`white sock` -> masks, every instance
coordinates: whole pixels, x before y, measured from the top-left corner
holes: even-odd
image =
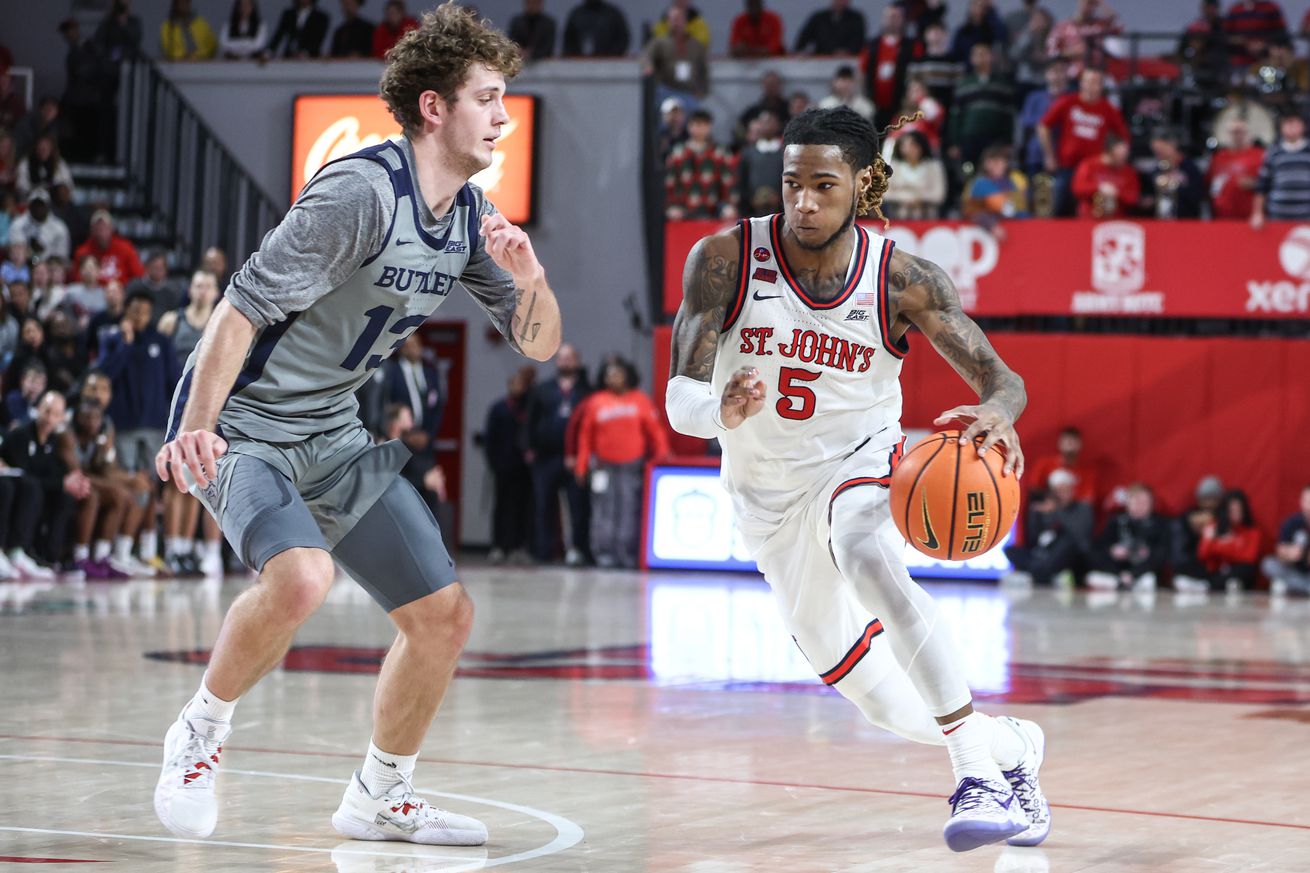
[[[211,559],[221,557],[220,541],[215,541],[201,541],[199,548],[199,552],[202,558]]]
[[[141,533],[138,540],[139,548],[138,554],[143,562],[148,562],[157,557],[157,538],[154,531],[150,531]]]
[[[995,729],[991,746],[991,754],[993,759],[1003,771],[1012,770],[1019,764],[1027,745],[1016,730],[1006,723],[1000,722],[988,716],[982,716],[993,723]]]
[[[238,700],[227,701],[220,698],[208,689],[204,680],[186,710],[188,714],[202,717],[214,721],[225,723],[230,723]]]
[[[170,559],[186,552],[185,546],[186,540],[180,537],[167,537],[165,540],[165,556]]]
[[[131,537],[124,535],[120,535],[115,538],[114,545],[114,553],[116,558],[122,562],[131,558],[133,542]]]
[[[1000,728],[990,717],[978,712],[973,712],[963,718],[949,724],[941,725],[942,734],[946,744],[957,783],[968,776],[1006,783],[993,756],[992,749],[995,735]]]
[[[110,541],[106,540],[99,540],[94,543],[93,559],[98,562],[107,559],[111,552],[112,545]]]
[[[90,554],[90,549],[89,545],[79,544],[74,546],[73,551],[73,561],[82,561],[89,560]]]
[[[371,740],[365,762],[360,772],[360,779],[366,789],[375,797],[380,797],[401,782],[401,777],[411,778],[416,765],[418,754],[405,756],[388,753],[380,750]]]

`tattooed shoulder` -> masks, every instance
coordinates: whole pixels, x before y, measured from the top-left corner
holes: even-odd
[[[724,318],[737,290],[740,269],[740,238],[738,228],[730,231],[703,238],[692,250],[685,266],[683,279],[684,299],[674,321],[671,376],[684,375],[702,381],[710,381]]]
[[[914,313],[928,310],[945,311],[960,308],[959,296],[952,281],[942,268],[931,261],[908,254],[897,249],[893,251],[889,278],[889,300],[893,314],[912,318]]]

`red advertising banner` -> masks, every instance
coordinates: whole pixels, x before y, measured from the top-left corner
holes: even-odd
[[[977,315],[1114,315],[1241,318],[1310,318],[1310,225],[1270,223],[1257,232],[1242,222],[1200,221],[1030,221],[1007,222],[1004,243],[974,224],[959,222],[896,222],[886,231],[871,223],[865,226],[894,240],[905,251],[936,262],[953,278],[966,310]],[[682,298],[681,275],[687,255],[696,241],[727,226],[719,221],[673,222],[666,227],[664,313],[674,314]]]

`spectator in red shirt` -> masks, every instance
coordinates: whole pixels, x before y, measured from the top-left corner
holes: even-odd
[[[1248,125],[1244,119],[1234,117],[1228,122],[1223,138],[1231,144],[1227,147],[1216,150],[1212,156],[1206,179],[1211,197],[1212,214],[1215,219],[1248,219],[1253,210],[1256,183],[1265,152],[1263,148],[1252,143]]]
[[[1141,198],[1140,178],[1129,162],[1129,145],[1113,133],[1105,138],[1104,154],[1084,159],[1075,172],[1072,183],[1072,191],[1078,202],[1078,217],[1099,219],[1127,215]]]
[[[909,64],[923,55],[922,44],[906,35],[904,11],[899,5],[889,4],[883,11],[883,28],[864,47],[860,62],[866,81],[865,93],[876,104],[875,125],[878,129],[887,128],[903,99]]]
[[[1056,183],[1056,215],[1066,216],[1072,213],[1073,207],[1069,192],[1073,173],[1085,159],[1099,156],[1104,150],[1106,136],[1112,133],[1125,142],[1130,139],[1128,129],[1120,110],[1105,98],[1104,77],[1100,71],[1088,69],[1080,75],[1078,92],[1061,96],[1055,100],[1036,128],[1047,171],[1055,175]]]
[[[399,40],[404,34],[419,27],[416,19],[408,15],[403,0],[389,0],[384,7],[383,18],[375,30],[373,36],[373,58],[384,58],[386,54]]]
[[[1204,529],[1197,553],[1208,569],[1210,588],[1251,589],[1255,586],[1257,565],[1260,558],[1262,543],[1261,533],[1255,525],[1247,496],[1240,490],[1233,490],[1226,495],[1215,522]]]
[[[1058,469],[1067,470],[1077,478],[1074,499],[1096,506],[1098,493],[1096,467],[1082,457],[1083,437],[1078,427],[1069,426],[1062,429],[1057,439],[1057,452],[1040,458],[1031,466],[1029,474],[1039,488],[1049,481],[1051,473]]]
[[[579,446],[575,470],[579,481],[583,482],[590,471],[593,497],[591,545],[598,567],[635,567],[637,563],[645,461],[668,454],[667,437],[650,397],[636,387],[636,373],[630,364],[620,359],[606,367],[604,378],[605,390],[591,396],[583,409],[579,430]]]
[[[91,216],[91,237],[75,250],[73,261],[79,264],[87,255],[96,258],[100,267],[98,281],[102,287],[114,282],[125,284],[144,275],[145,271],[135,246],[127,239],[114,233],[112,217],[108,211],[100,209]]]
[[[1274,40],[1287,38],[1286,22],[1280,6],[1271,0],[1237,0],[1229,9],[1224,20],[1224,30],[1230,36],[1231,60],[1234,65],[1246,66],[1263,56],[1266,46]]]
[[[735,17],[732,23],[729,47],[731,55],[735,57],[760,57],[781,55],[785,52],[783,38],[783,22],[777,14],[764,9],[764,0],[745,0],[746,11]]]

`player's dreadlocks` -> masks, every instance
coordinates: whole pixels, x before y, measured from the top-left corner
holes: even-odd
[[[882,220],[885,226],[889,223],[881,209],[882,200],[887,190],[893,169],[882,159],[879,150],[880,137],[924,116],[920,112],[900,117],[880,133],[869,120],[847,107],[840,106],[832,109],[811,109],[797,116],[787,124],[783,137],[784,145],[835,145],[841,150],[843,157],[856,174],[868,167],[872,175],[871,183],[858,194],[857,215],[873,215]]]

